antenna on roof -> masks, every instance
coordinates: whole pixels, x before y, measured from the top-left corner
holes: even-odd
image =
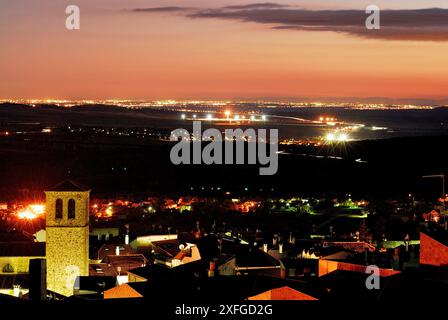
[[[125,241],[125,245],[129,245],[129,228],[130,228],[129,224],[126,224],[125,226],[126,230]]]

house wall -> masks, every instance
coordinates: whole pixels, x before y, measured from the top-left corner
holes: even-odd
[[[22,273],[28,273],[29,271],[29,262],[31,259],[42,258],[46,258],[44,257],[0,257],[0,274],[3,274],[3,269],[8,263],[12,266],[14,270],[13,274]],[[10,273],[5,273],[8,274],[12,274]]]
[[[128,282],[144,282],[148,280],[149,279],[145,279],[145,278],[132,273],[133,272],[128,272]]]

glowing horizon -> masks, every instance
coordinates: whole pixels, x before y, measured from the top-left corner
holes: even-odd
[[[287,28],[280,22],[269,24],[245,7],[258,2],[241,0],[208,2],[201,0],[148,1],[138,0],[126,1],[77,1],[81,11],[81,30],[71,31],[65,29],[65,8],[70,2],[44,0],[37,3],[30,0],[19,0],[12,2],[3,2],[0,14],[0,37],[2,45],[0,64],[0,99],[28,99],[97,100],[111,99],[140,100],[293,100],[358,99],[376,98],[380,100],[447,100],[448,68],[446,61],[448,42],[444,40],[446,30],[431,30],[423,36],[410,28],[403,36],[391,33],[381,38],[351,34],[339,29],[339,22],[322,31],[307,31]],[[282,0],[273,2],[276,6],[290,10],[308,9],[319,10],[327,9],[338,10],[352,9],[363,10],[368,1],[346,1],[343,7],[336,1],[291,1]],[[420,1],[396,1],[392,4],[382,1],[376,1],[385,8],[400,9],[447,7],[446,1],[431,0],[422,5]],[[203,9],[221,9],[229,6],[245,8],[232,10],[233,16],[222,18],[220,13],[210,17],[205,15]],[[247,21],[241,21],[237,16],[242,14]]]

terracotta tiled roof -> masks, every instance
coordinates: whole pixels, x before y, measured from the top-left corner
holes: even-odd
[[[318,263],[319,263],[319,271],[318,275],[320,277],[335,271],[348,271],[357,273],[366,274],[367,266],[337,261],[327,260],[320,259]],[[400,271],[389,269],[380,268],[380,277],[388,277],[396,275],[401,273]]]
[[[143,296],[129,285],[125,283],[105,291],[104,291],[103,295],[104,299],[108,299],[127,298],[142,298]]]
[[[285,287],[276,288],[259,294],[248,298],[248,300],[318,300],[318,299],[291,288],[287,286],[283,286]]]
[[[182,251],[181,251],[172,259],[176,259],[181,260],[186,256],[186,252]]]
[[[448,246],[423,233],[420,233],[420,264],[436,266],[440,267],[444,266],[448,266]]]

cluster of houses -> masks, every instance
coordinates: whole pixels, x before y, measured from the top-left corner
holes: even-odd
[[[182,301],[188,298],[195,301],[281,300],[360,301],[387,300],[399,297],[409,299],[434,299],[442,296],[448,288],[448,230],[446,223],[427,221],[421,222],[419,239],[388,240],[373,244],[358,237],[352,239],[313,235],[302,239],[294,237],[292,232],[288,235],[276,234],[265,238],[257,231],[251,236],[224,230],[205,230],[197,223],[192,231],[171,233],[157,232],[131,238],[127,223],[115,228],[111,224],[89,226],[89,190],[73,182],[66,181],[46,191],[46,227],[34,233],[15,230],[3,222],[0,226],[8,226],[6,230],[0,229],[0,299],[60,300],[73,299],[89,301],[115,299],[157,300],[168,299]],[[375,276],[376,286],[367,285],[371,276]]]
[[[95,250],[90,251],[89,276],[79,276],[74,283],[73,294],[69,299],[151,299],[164,297],[187,297],[201,299],[274,300],[340,300],[349,299],[374,300],[390,298],[397,294],[436,294],[433,288],[435,284],[442,290],[447,289],[445,269],[448,264],[448,237],[444,229],[432,235],[421,233],[420,240],[387,241],[376,247],[361,241],[331,241],[319,239],[300,239],[275,237],[267,243],[258,243],[242,239],[230,233],[210,234],[201,234],[194,232],[142,236],[130,241],[129,237],[120,235],[118,230],[102,230],[111,236],[107,241],[104,236]],[[19,232],[2,232],[0,236],[0,295],[7,295],[22,299],[30,299],[30,261],[36,259],[45,259],[45,243],[37,241],[35,237]],[[379,266],[381,290],[368,289],[364,283],[370,274],[367,270],[370,265]],[[47,292],[47,297],[53,299],[67,299],[55,293]],[[96,235],[91,233],[91,238],[98,238],[101,230],[95,230]],[[123,243],[113,243],[118,239],[124,239]],[[406,293],[402,289],[415,288]]]

